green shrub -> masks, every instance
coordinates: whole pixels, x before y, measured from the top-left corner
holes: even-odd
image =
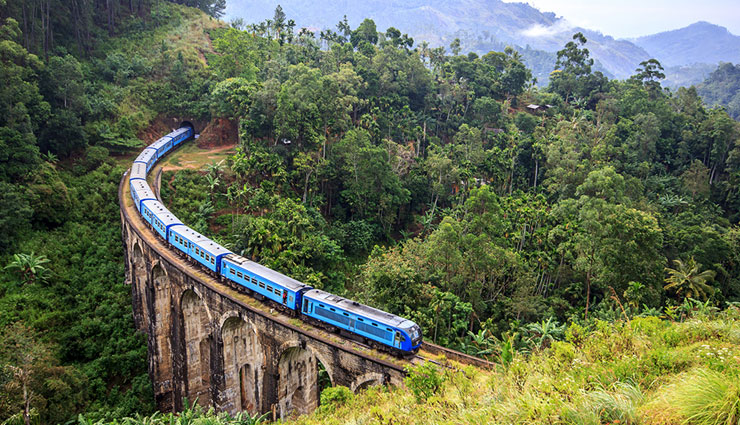
[[[569,342],[577,347],[580,347],[586,339],[586,331],[583,326],[576,323],[571,323],[568,327],[565,333],[566,341]]]
[[[424,363],[417,366],[410,366],[406,367],[407,376],[404,381],[406,385],[412,392],[419,403],[426,401],[430,397],[440,392],[444,379],[437,367],[432,363]]]
[[[558,341],[553,341],[550,347],[550,353],[552,358],[565,365],[569,365],[574,360],[575,356],[575,347],[571,344],[566,342]]]
[[[340,407],[351,401],[354,395],[349,388],[342,386],[335,386],[333,387],[328,387],[321,392],[320,399],[320,405],[323,410],[333,411],[338,407]]]

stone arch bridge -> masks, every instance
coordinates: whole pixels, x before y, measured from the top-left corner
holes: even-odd
[[[148,336],[149,374],[153,384],[156,405],[160,411],[179,411],[183,408],[184,399],[231,413],[246,411],[251,414],[271,412],[274,419],[310,412],[318,406],[320,372],[335,385],[344,385],[354,391],[372,385],[401,385],[405,366],[409,363],[375,351],[272,310],[266,305],[230,288],[191,264],[172,250],[148,228],[137,212],[130,197],[129,186],[125,174],[119,188],[119,196],[127,283],[132,286],[134,325]],[[484,366],[484,362],[425,342],[425,350],[434,353],[444,351],[448,358]]]

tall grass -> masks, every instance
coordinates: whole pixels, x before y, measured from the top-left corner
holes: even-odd
[[[562,419],[567,423],[585,425],[596,425],[604,423],[635,424],[640,423],[638,410],[644,399],[643,394],[639,387],[631,383],[617,382],[609,388],[604,388],[585,393],[583,399],[575,405],[567,406],[562,410]]]
[[[684,419],[684,423],[695,425],[740,425],[740,376],[723,374],[704,368],[699,368],[684,375],[681,379],[668,389],[666,396],[666,401],[674,406]]]

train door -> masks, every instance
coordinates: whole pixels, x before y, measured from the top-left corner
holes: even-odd
[[[402,348],[402,342],[406,341],[404,336],[400,331],[396,330],[395,332],[394,339],[394,343],[393,345],[398,348]]]

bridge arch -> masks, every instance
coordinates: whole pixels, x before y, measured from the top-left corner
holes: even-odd
[[[188,394],[191,402],[197,398],[199,404],[206,407],[213,406],[213,400],[211,386],[211,348],[213,340],[210,330],[209,312],[202,298],[192,288],[183,292],[180,303],[182,312],[181,319],[183,324],[185,349],[185,366],[186,374],[184,394]]]
[[[352,392],[356,393],[367,388],[371,386],[376,386],[384,384],[386,380],[386,376],[384,374],[376,372],[368,372],[356,378],[351,384],[350,389]]]
[[[276,356],[278,377],[277,406],[280,419],[285,419],[295,415],[300,415],[309,413],[318,407],[320,391],[319,380],[320,371],[322,367],[327,371],[331,386],[333,382],[333,376],[331,368],[332,363],[322,360],[320,355],[303,341],[291,340],[281,345]]]
[[[259,333],[253,323],[249,323],[236,312],[231,311],[224,314],[220,321],[221,350],[225,389],[221,397],[223,408],[231,413],[246,411],[253,415],[259,412],[261,404],[261,390],[264,380],[264,374],[265,356],[260,343]]]

